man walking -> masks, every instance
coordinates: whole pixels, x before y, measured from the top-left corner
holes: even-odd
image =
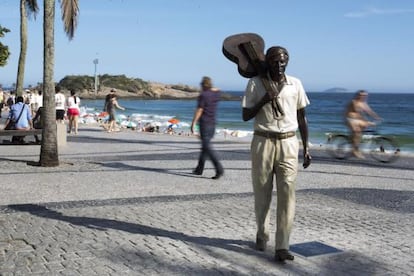
[[[207,157],[211,160],[215,168],[216,174],[211,178],[217,180],[224,174],[224,170],[214,151],[211,146],[211,140],[214,136],[215,132],[217,106],[220,99],[220,91],[214,88],[213,87],[211,79],[208,77],[203,77],[200,85],[202,90],[198,99],[197,108],[195,111],[191,126],[191,132],[194,133],[195,126],[199,121],[200,135],[202,147],[197,167],[192,172],[197,175],[202,175]]]

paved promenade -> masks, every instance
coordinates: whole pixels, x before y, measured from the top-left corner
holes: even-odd
[[[203,176],[193,176],[191,172],[197,161],[200,146],[197,138],[128,132],[106,133],[97,127],[80,130],[79,135],[68,136],[68,145],[59,149],[61,166],[54,168],[31,167],[27,162],[39,160],[40,146],[0,146],[0,275],[327,275],[414,275],[414,158],[403,158],[392,164],[381,164],[369,159],[340,161],[331,159],[319,150],[313,150],[313,164],[306,170],[301,169],[298,177],[296,217],[291,242],[295,260],[284,265],[273,262],[275,206],[272,211],[272,233],[268,248],[265,252],[254,251],[255,230],[256,231],[250,175],[249,143],[217,139],[214,144],[226,169],[224,177],[216,181],[209,178],[215,174],[210,162]]]

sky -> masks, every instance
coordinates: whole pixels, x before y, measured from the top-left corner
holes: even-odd
[[[241,33],[255,33],[261,36],[265,43],[265,49],[278,44],[288,49],[290,58],[286,73],[299,78],[308,92],[319,92],[335,87],[346,88],[350,93],[363,88],[371,92],[404,93],[414,93],[414,79],[412,67],[414,63],[414,1],[400,0],[283,0],[149,0],[79,0],[80,10],[78,25],[73,40],[69,40],[63,30],[59,1],[56,1],[55,48],[55,59],[54,76],[56,83],[68,75],[95,75],[94,59],[98,60],[96,67],[97,74],[124,75],[128,77],[169,84],[182,84],[198,86],[202,76],[211,76],[215,86],[225,91],[244,91],[248,80],[238,73],[237,65],[226,58],[222,52],[223,41],[228,36]],[[20,49],[19,28],[19,0],[0,0],[0,25],[11,30],[0,41],[9,47],[11,55],[7,65],[0,68],[0,84],[6,87],[16,82],[18,57]],[[28,51],[26,60],[25,85],[35,85],[43,80],[43,0],[38,0],[40,10],[35,19],[31,18],[28,23]]]

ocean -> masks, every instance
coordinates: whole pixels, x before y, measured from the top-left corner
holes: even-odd
[[[369,93],[368,102],[371,107],[383,120],[378,129],[380,134],[394,136],[398,142],[402,151],[414,153],[414,94],[384,93]],[[118,99],[119,104],[127,109],[123,111],[116,111],[122,121],[128,116],[142,126],[146,123],[157,124],[162,132],[171,124],[167,121],[172,118],[178,118],[181,122],[174,126],[176,132],[188,133],[196,105],[196,100],[154,100]],[[353,98],[354,93],[343,93],[307,92],[311,103],[306,110],[308,120],[311,144],[320,145],[326,143],[326,133],[335,132],[346,132],[348,128],[344,125],[343,114],[345,105]],[[238,99],[234,101],[220,101],[218,109],[217,136],[226,134],[235,136],[245,140],[251,138],[253,121],[243,122],[241,112],[241,103]],[[103,100],[82,100],[81,104],[88,113],[99,113],[103,107]],[[244,93],[240,91],[225,91],[241,97]]]

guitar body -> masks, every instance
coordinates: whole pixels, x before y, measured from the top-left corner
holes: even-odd
[[[258,35],[254,33],[244,33],[233,35],[228,37],[224,40],[222,50],[224,55],[231,61],[238,65],[238,71],[240,75],[246,78],[250,78],[258,75],[262,75],[266,70],[264,64],[264,40]]]
[[[258,35],[254,33],[243,33],[230,36],[224,40],[222,50],[224,55],[231,61],[238,65],[238,70],[241,76],[248,78],[256,76],[260,76],[263,85],[272,100],[272,104],[273,116],[275,120],[281,120],[285,115],[283,110],[276,96],[280,93],[279,87],[270,84],[269,78],[267,74],[267,68],[265,64],[264,45],[263,39]]]

